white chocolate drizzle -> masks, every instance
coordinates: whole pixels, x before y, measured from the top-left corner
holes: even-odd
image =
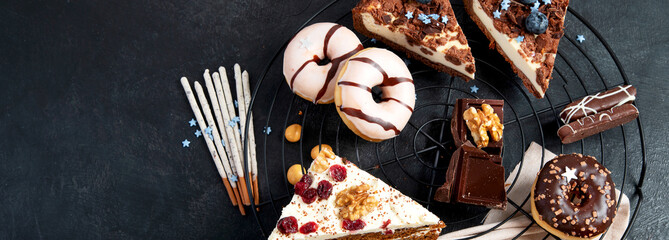
[[[567,107],[559,114],[561,115],[565,112],[567,112],[567,116],[566,119],[562,118],[563,123],[568,124],[571,120],[572,116],[581,110],[585,116],[593,115],[598,113],[596,109],[587,106],[587,104],[596,99],[603,99],[614,95],[623,92],[628,96],[623,99],[616,105],[614,107],[620,106],[624,104],[635,100],[635,96],[631,94],[628,90],[632,85],[628,85],[626,86],[617,86],[618,90],[609,93],[603,94],[603,92],[595,95],[590,95],[585,97],[579,101],[577,105]],[[601,121],[603,115],[599,117]],[[609,118],[611,117],[607,115]]]

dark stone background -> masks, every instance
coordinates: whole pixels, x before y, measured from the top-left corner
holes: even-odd
[[[305,1],[192,1],[182,0],[160,1],[0,1],[0,239],[193,238],[255,239],[262,237],[253,216],[241,217],[236,209],[231,206],[203,143],[193,138],[186,123],[192,116],[178,80],[182,75],[199,81],[203,68],[231,67],[236,61],[249,70],[253,81],[284,41],[292,36],[296,29],[327,2],[323,0]],[[664,239],[669,233],[666,203],[669,165],[665,161],[669,131],[666,95],[669,89],[666,77],[669,73],[669,18],[665,12],[669,7],[668,1],[572,1],[571,6],[601,32],[619,58],[631,81],[638,89],[637,105],[640,109],[646,145],[648,168],[644,188],[645,200],[629,239]],[[349,0],[339,3],[316,21],[333,21],[347,12],[356,2]],[[486,41],[466,17],[459,13],[458,18],[470,38]],[[629,182],[639,175],[639,157],[630,160]],[[267,232],[276,218],[266,207],[260,214],[267,219],[263,223]],[[628,147],[631,156],[638,156],[639,148],[639,143]],[[185,135],[192,143],[189,149],[180,148]],[[594,36],[590,35],[584,46],[595,48]],[[506,72],[509,68],[497,57],[492,57]],[[271,137],[280,139],[280,122]],[[256,119],[256,126],[263,126],[261,112]],[[476,53],[477,58],[495,53]]]

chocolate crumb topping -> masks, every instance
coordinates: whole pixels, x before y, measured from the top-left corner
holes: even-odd
[[[533,193],[535,207],[542,220],[552,224],[555,229],[576,237],[584,237],[598,235],[604,232],[612,222],[607,220],[615,218],[615,189],[597,191],[605,186],[613,184],[611,177],[603,174],[605,168],[592,157],[574,154],[557,156],[558,161],[551,163],[565,171],[556,171],[547,166],[540,170],[539,178],[558,176],[559,180],[552,183],[537,181]],[[582,179],[570,175],[570,169],[576,176],[581,175],[595,176]]]
[[[353,11],[354,15],[362,13],[369,13],[374,19],[376,24],[383,25],[393,32],[399,31],[404,34],[408,43],[412,46],[422,46],[420,51],[428,55],[434,54],[427,50],[437,51],[437,48],[451,41],[458,41],[460,44],[468,46],[468,42],[458,25],[449,0],[434,0],[427,4],[422,4],[415,1],[397,0],[361,0]],[[456,65],[466,63],[466,71],[470,73],[475,73],[474,60],[469,47],[460,49],[456,47],[450,47],[446,53],[446,60]],[[429,17],[430,22],[427,24],[417,18],[421,14],[429,15],[436,14],[440,16],[437,20]],[[412,12],[414,16],[410,19],[404,15],[408,12]],[[445,25],[442,21],[443,16],[448,17],[448,21]],[[455,36],[450,34],[456,32]]]

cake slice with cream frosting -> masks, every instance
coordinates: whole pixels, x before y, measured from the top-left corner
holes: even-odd
[[[437,239],[441,231],[445,226],[440,219],[416,202],[372,175],[360,169],[344,158],[338,157],[330,150],[324,148],[313,162],[308,171],[295,186],[295,194],[289,204],[283,208],[282,213],[276,227],[272,232],[268,239],[427,239]]]
[[[570,0],[464,0],[465,8],[470,16],[491,42],[490,47],[495,47],[511,65],[513,70],[522,80],[528,91],[538,98],[543,98],[550,81],[559,42],[564,33],[564,20]],[[537,20],[543,20],[541,24],[536,21],[528,21],[529,15],[542,16]],[[537,31],[539,28],[544,31]]]
[[[353,10],[353,20],[355,29],[366,36],[379,40],[397,50],[403,51],[410,57],[419,60],[425,64],[434,68],[439,71],[464,78],[466,80],[474,79],[475,69],[474,59],[466,38],[457,22],[449,0],[433,0],[425,4],[412,0],[361,0]]]

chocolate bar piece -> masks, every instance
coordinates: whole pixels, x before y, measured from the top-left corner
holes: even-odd
[[[631,121],[638,117],[639,113],[637,108],[630,103],[617,106],[599,113],[581,118],[575,121],[564,125],[558,129],[558,134],[563,144],[568,144],[609,129],[626,123]]]
[[[629,103],[635,100],[636,88],[630,85],[626,85],[622,86],[619,86],[610,90],[593,95],[590,95],[568,104],[560,114],[560,118],[565,124],[590,115],[594,115],[602,111],[604,111],[616,106],[620,106],[624,104]]]
[[[501,165],[502,160],[500,156],[488,154],[467,142],[453,153],[446,176],[446,181],[442,187],[438,188],[435,194],[435,201],[455,203],[454,202],[484,206],[490,208],[501,209],[505,209],[507,201],[504,186],[504,169]]]
[[[469,130],[463,118],[464,111],[471,107],[481,109],[481,104],[486,104],[490,105],[498,116],[502,125],[504,122],[504,116],[503,112],[504,102],[503,100],[487,99],[457,99],[452,115],[451,122],[451,132],[456,146],[460,146],[469,140],[473,141],[473,139],[469,133]],[[498,141],[490,140],[487,147],[482,148],[486,153],[497,155],[501,155],[503,144],[503,137]]]

